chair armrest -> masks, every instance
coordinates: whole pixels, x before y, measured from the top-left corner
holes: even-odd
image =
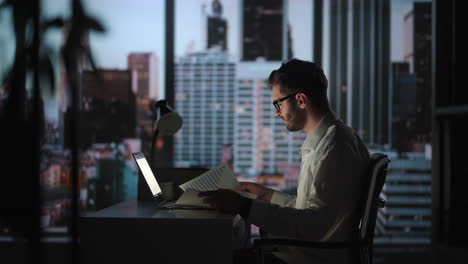
[[[369,245],[370,243],[362,241],[348,242],[321,242],[300,240],[296,239],[278,238],[266,238],[262,239],[258,239],[254,240],[254,248],[269,246],[279,246],[277,245],[300,247],[322,249],[340,249],[353,248],[365,246]]]

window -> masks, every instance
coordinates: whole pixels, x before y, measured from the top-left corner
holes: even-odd
[[[230,0],[220,1],[221,5],[217,6],[215,1],[188,1],[177,0],[175,4],[175,51],[175,64],[180,65],[190,60],[204,68],[211,68],[212,77],[216,84],[213,88],[215,92],[212,97],[205,96],[197,89],[188,90],[190,101],[178,104],[176,110],[180,112],[191,105],[201,109],[215,103],[223,106],[215,111],[221,115],[216,117],[217,122],[203,124],[217,133],[196,135],[206,141],[214,139],[234,146],[233,155],[234,173],[239,174],[245,173],[245,157],[242,164],[240,160],[241,156],[239,147],[255,145],[255,136],[233,136],[247,129],[254,129],[259,131],[274,124],[256,122],[256,111],[263,111],[266,118],[274,119],[274,112],[271,103],[271,91],[263,84],[271,71],[279,66],[281,61],[293,56],[308,60],[312,60],[312,25],[302,21],[309,21],[312,13],[312,1],[294,1],[278,0],[259,2]],[[222,162],[222,152],[212,152],[211,146],[186,144],[176,140],[175,145],[184,144],[184,148],[175,148],[185,152],[191,151],[211,153],[213,159],[206,163],[211,169]],[[252,99],[252,95],[261,91],[270,104],[264,109],[257,109]],[[255,168],[273,168],[270,163],[276,160],[268,160],[266,164],[259,167],[255,164],[255,152],[247,163],[251,170]],[[262,34],[262,39],[270,45],[261,49],[258,42],[249,41],[256,34]],[[250,10],[263,9],[265,11],[258,13],[258,21],[252,21]],[[258,22],[259,26],[253,31],[244,25]],[[175,86],[175,93],[184,88],[182,84]],[[231,142],[223,141],[227,134]],[[208,112],[201,112],[200,116],[207,116]],[[233,103],[234,109],[227,107]],[[275,23],[265,24],[267,20]],[[260,170],[255,173],[269,172]],[[192,12],[198,9],[202,12]],[[186,128],[185,133],[191,133]],[[270,53],[273,49],[277,53]],[[174,158],[178,157],[176,152]],[[186,134],[182,138],[190,135]]]
[[[389,168],[386,185],[383,192],[388,201],[385,209],[380,212],[381,226],[377,225],[375,243],[406,244],[429,244],[430,240],[431,215],[428,211],[431,206],[431,120],[431,74],[429,65],[431,61],[431,25],[432,5],[431,1],[340,1],[325,1],[324,16],[329,21],[324,28],[324,59],[325,71],[329,80],[329,92],[330,104],[339,117],[354,128],[368,145],[370,152],[386,152],[392,161]],[[421,182],[422,177],[427,180]]]
[[[232,162],[235,175],[251,180],[269,174],[285,178],[287,167],[300,167],[299,149],[305,138],[304,133],[290,134],[274,113],[270,90],[266,81],[271,71],[279,67],[282,61],[293,57],[306,60],[320,59],[329,82],[328,95],[331,106],[336,115],[357,131],[372,152],[386,152],[392,159],[384,192],[388,202],[380,217],[383,222],[377,226],[376,243],[428,244],[430,240],[431,214],[431,95],[431,1],[411,0],[343,0],[323,1],[323,35],[314,37],[314,0],[271,0],[267,1],[221,0],[219,5],[209,0],[175,0],[175,60],[173,69],[164,69],[164,0],[149,0],[133,2],[128,0],[83,1],[86,9],[102,21],[108,32],[104,34],[91,33],[86,42],[92,49],[99,73],[106,77],[101,85],[90,70],[90,63],[83,62],[82,88],[83,128],[83,148],[80,160],[80,197],[82,210],[97,210],[136,195],[136,169],[129,153],[141,150],[148,152],[152,133],[152,119],[151,106],[155,100],[165,98],[165,70],[174,71],[175,109],[184,117],[184,127],[174,139],[174,163],[182,166],[201,165],[212,168],[223,162]],[[57,92],[53,95],[45,95],[46,138],[41,183],[47,195],[44,204],[44,227],[46,231],[65,230],[70,179],[66,124],[69,101],[60,62],[56,58]],[[10,23],[11,14],[1,10],[0,21],[0,75],[12,65],[14,50],[13,34]],[[68,1],[43,0],[44,17],[70,16]],[[50,45],[57,58],[66,29],[47,32],[44,42]],[[232,151],[230,161],[222,160],[223,150]],[[3,99],[6,93],[1,89],[0,94]],[[321,44],[322,49],[316,49],[315,44]],[[119,186],[109,191],[109,186]]]
[[[136,197],[138,175],[131,153],[146,149],[151,139],[152,129],[151,105],[153,101],[164,96],[163,86],[165,69],[163,68],[164,54],[164,0],[134,2],[125,0],[104,0],[102,1],[82,1],[86,12],[100,21],[107,30],[104,34],[91,33],[86,39],[85,44],[90,46],[97,68],[97,72],[102,78],[101,82],[91,70],[91,65],[86,61],[81,65],[82,75],[81,108],[82,124],[79,178],[80,210],[85,211],[99,210],[122,201]],[[45,232],[66,233],[70,206],[70,155],[67,126],[69,103],[69,95],[67,91],[64,70],[60,61],[60,49],[69,33],[65,27],[59,30],[49,30],[42,41],[44,45],[49,46],[56,74],[56,94],[50,94],[45,91],[43,95],[46,133],[45,142],[42,146],[41,183],[43,190],[42,224]],[[13,58],[6,54],[14,54],[14,36],[7,30],[12,28],[10,14],[2,9],[0,19],[0,79],[4,78],[3,74],[12,62]],[[42,4],[42,17],[50,19],[58,16],[69,20],[71,1],[44,0]]]

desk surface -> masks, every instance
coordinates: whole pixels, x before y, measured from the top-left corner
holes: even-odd
[[[155,203],[130,200],[99,211],[87,214],[80,219],[80,240],[85,264],[120,263],[146,263],[157,260],[161,263],[232,263],[232,250],[241,244],[241,240],[237,239],[239,233],[235,227],[239,218],[234,215],[222,214],[212,210],[176,210],[158,209]]]
[[[129,200],[118,204],[108,208],[95,212],[88,213],[83,217],[88,218],[118,218],[123,219],[127,218],[150,219],[185,219],[189,220],[198,219],[215,219],[228,221],[232,222],[236,215],[222,214],[213,210],[187,209],[159,209],[155,203],[146,201]]]

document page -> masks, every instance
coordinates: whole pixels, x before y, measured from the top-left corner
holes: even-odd
[[[186,190],[185,190],[181,197],[177,200],[174,206],[174,208],[178,208],[180,209],[185,207],[188,208],[211,208],[211,206],[203,201],[203,198],[198,196],[199,191],[190,188]]]
[[[202,191],[215,190],[219,188],[226,189],[230,189],[234,190],[238,187],[239,183],[236,179],[233,173],[227,166],[223,164],[215,168],[210,170],[203,174],[179,186],[183,190],[185,191],[190,188],[195,190]]]
[[[235,177],[233,172],[225,165],[223,164],[202,174],[199,176],[179,186],[184,192],[175,205],[178,206],[185,206],[208,207],[209,205],[203,202],[202,198],[198,197],[198,193],[201,191],[206,191],[220,189],[230,189],[237,192],[242,195],[248,198],[254,199],[257,197],[250,193],[244,192],[237,190],[239,183]]]

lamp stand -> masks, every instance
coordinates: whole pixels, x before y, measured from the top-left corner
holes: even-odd
[[[159,133],[159,129],[157,128],[156,128],[152,138],[151,146],[150,151],[150,165],[154,172],[155,167],[154,164],[154,159],[155,153],[154,155],[155,150],[155,146],[157,138]]]

